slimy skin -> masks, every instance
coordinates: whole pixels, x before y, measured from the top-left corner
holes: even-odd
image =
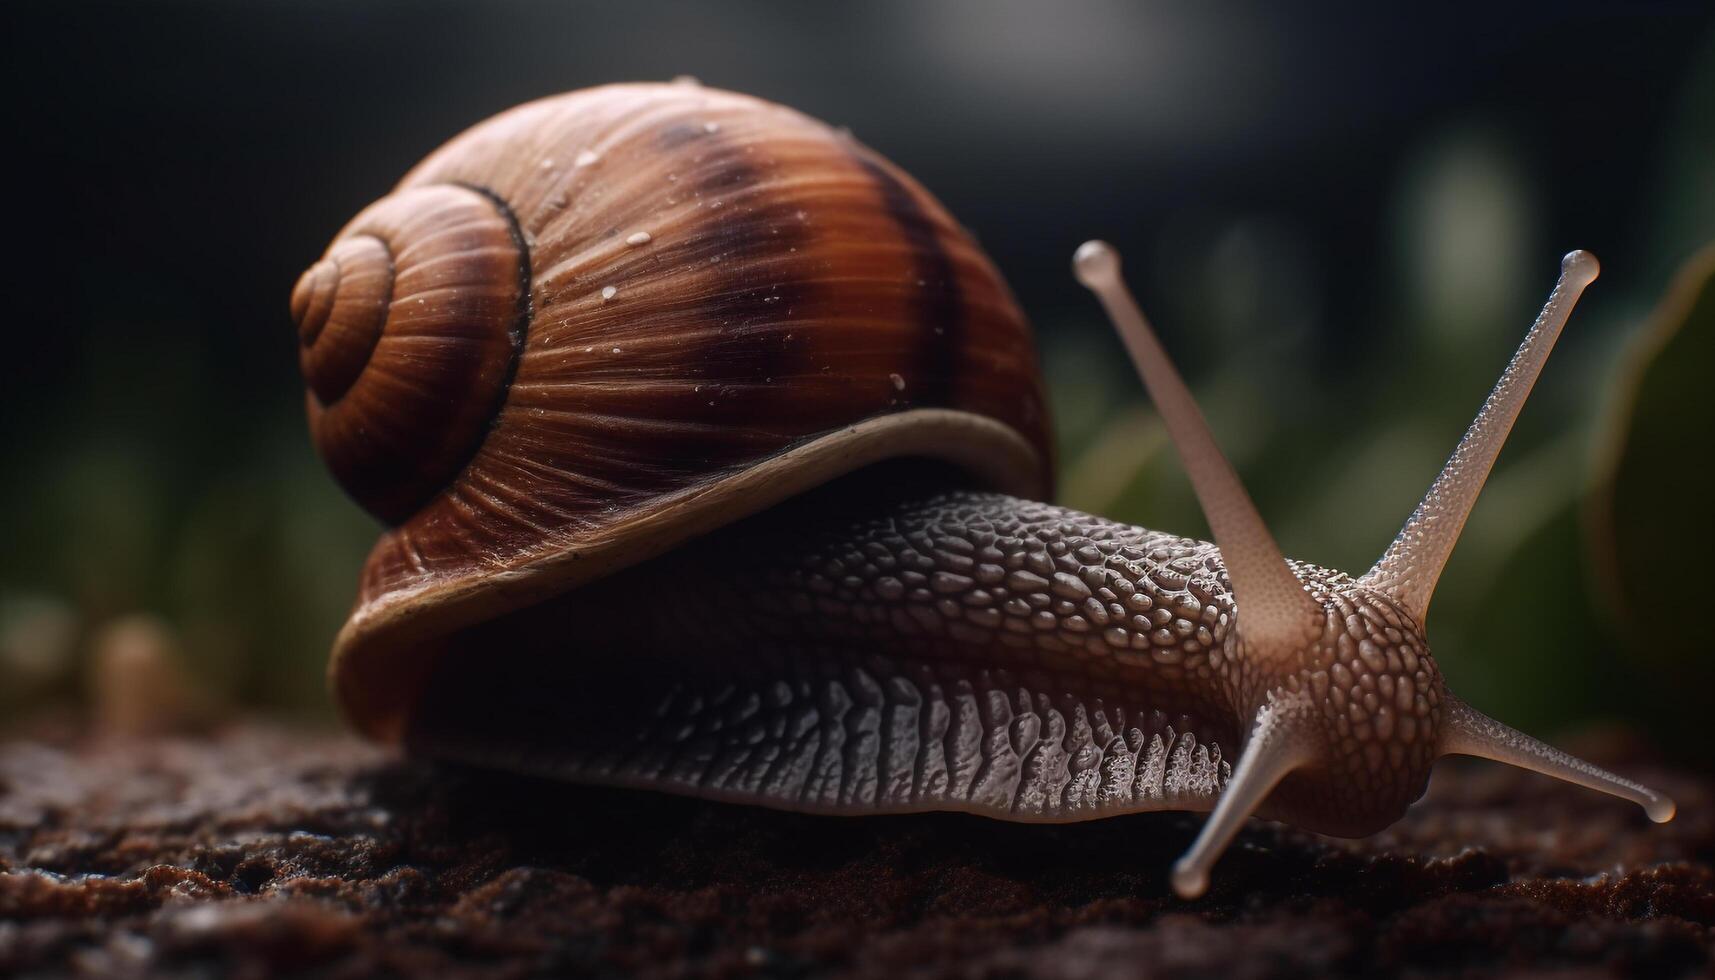
[[[1244,725],[1272,693],[1308,697],[1318,706],[1317,765],[1283,784],[1261,812],[1318,831],[1355,837],[1385,827],[1422,793],[1436,751],[1443,693],[1440,675],[1409,615],[1340,573],[1300,563],[1292,566],[1327,612],[1323,640],[1283,676],[1268,676],[1249,665],[1236,625],[1241,622],[1218,550],[1213,545],[1004,495],[883,489],[883,484],[933,483],[890,470],[854,478],[518,618],[470,630],[447,659],[418,720],[414,742],[439,754],[579,780],[639,786],[798,810],[839,813],[959,810],[1018,820],[1069,821],[1158,809],[1209,810],[1230,778]],[[593,683],[587,664],[633,664]],[[472,703],[508,706],[475,715]]]

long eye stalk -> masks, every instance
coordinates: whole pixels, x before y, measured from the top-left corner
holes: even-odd
[[[1581,250],[1569,253],[1562,259],[1561,274],[1545,306],[1462,439],[1407,523],[1374,567],[1361,579],[1363,585],[1392,596],[1408,609],[1420,623],[1424,620],[1434,588],[1506,439],[1571,312],[1586,287],[1598,277],[1599,265],[1595,257]]]
[[[1091,241],[1079,247],[1074,258],[1075,275],[1098,297],[1111,318],[1161,416],[1188,475],[1220,549],[1243,620],[1239,627],[1249,658],[1282,657],[1301,648],[1321,626],[1323,613],[1288,565],[1229,461],[1220,451],[1201,411],[1121,278],[1119,255],[1105,242]]]

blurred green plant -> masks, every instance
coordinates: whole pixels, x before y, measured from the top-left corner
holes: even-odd
[[[1622,653],[1625,673],[1633,689],[1643,688],[1655,709],[1645,715],[1663,739],[1706,761],[1715,759],[1715,743],[1706,729],[1715,700],[1715,621],[1702,606],[1715,592],[1715,513],[1711,513],[1711,454],[1715,449],[1715,389],[1709,374],[1715,366],[1715,246],[1713,242],[1685,265],[1645,331],[1635,339],[1611,405],[1595,472],[1595,487],[1584,510],[1587,556],[1596,606]]]
[[[57,705],[85,705],[105,681],[92,667],[104,628],[140,611],[153,612],[201,686],[219,701],[312,715],[330,715],[321,678],[327,648],[354,596],[358,569],[377,528],[334,487],[298,432],[280,431],[244,447],[221,477],[203,486],[180,487],[168,460],[153,459],[140,450],[144,440],[113,439],[71,443],[9,506],[33,520],[7,529],[4,595],[0,605],[0,721]]]

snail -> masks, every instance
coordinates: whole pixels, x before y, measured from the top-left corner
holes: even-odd
[[[1049,505],[1053,455],[1029,325],[994,266],[934,198],[903,172],[843,132],[776,104],[689,83],[610,85],[532,102],[482,122],[426,157],[393,191],[349,222],[291,293],[312,439],[340,485],[387,526],[364,567],[355,608],[333,645],[330,684],[346,716],[364,733],[435,757],[575,780],[836,815],[952,809],[1019,821],[1064,822],[1165,808],[1211,813],[1170,880],[1183,897],[1203,894],[1212,864],[1252,814],[1332,835],[1363,836],[1387,827],[1423,794],[1434,759],[1455,753],[1495,759],[1632,800],[1659,822],[1674,814],[1670,799],[1506,727],[1448,693],[1422,627],[1438,576],[1526,395],[1597,262],[1571,252],[1544,310],[1431,489],[1376,565],[1360,577],[1284,558],[1122,280],[1116,252],[1098,241],[1078,249],[1073,270],[1111,315],[1171,436],[1214,533],[1212,545]]]

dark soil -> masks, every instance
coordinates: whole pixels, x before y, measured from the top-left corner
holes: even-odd
[[[1210,896],[1189,904],[1170,897],[1165,870],[1194,834],[1200,817],[1156,814],[1059,827],[1013,825],[950,814],[860,819],[817,818],[629,792],[581,788],[406,762],[346,737],[239,726],[213,738],[106,741],[39,739],[0,743],[0,974],[315,976],[733,975],[1250,977],[1451,973],[1480,976],[1706,975],[1715,943],[1715,782],[1643,764],[1616,739],[1575,746],[1675,795],[1680,818],[1657,827],[1630,805],[1491,765],[1443,765],[1427,798],[1390,832],[1359,842],[1338,841],[1255,822],[1217,868]]]

